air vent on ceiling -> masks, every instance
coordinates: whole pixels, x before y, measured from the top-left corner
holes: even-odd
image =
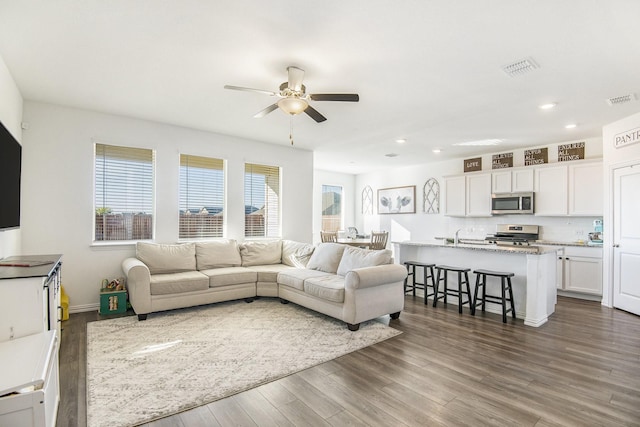
[[[636,95],[632,93],[632,94],[609,98],[606,101],[610,106],[622,104],[634,101],[637,99]]]
[[[502,67],[503,72],[504,72],[511,77],[514,77],[522,75],[539,68],[539,67],[532,58],[526,58],[510,64],[508,64]]]

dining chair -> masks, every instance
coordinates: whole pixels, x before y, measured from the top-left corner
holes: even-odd
[[[320,232],[321,236],[321,242],[337,242],[337,232],[328,232],[322,231]]]
[[[372,231],[371,236],[371,242],[368,249],[375,250],[382,250],[386,248],[388,237],[388,232],[381,232],[377,233]]]

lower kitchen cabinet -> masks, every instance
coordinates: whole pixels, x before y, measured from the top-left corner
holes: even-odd
[[[587,247],[565,247],[563,252],[560,252],[558,256],[558,289],[574,293],[578,293],[594,295],[602,295],[602,249],[597,247],[593,248]]]

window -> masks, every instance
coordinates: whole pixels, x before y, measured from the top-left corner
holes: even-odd
[[[224,161],[219,159],[186,155],[180,155],[180,162],[179,238],[186,239],[219,237],[223,237],[224,213]]]
[[[246,163],[245,166],[245,237],[280,237],[280,168],[278,167],[253,164]]]
[[[322,231],[337,231],[343,228],[342,225],[342,187],[338,186],[322,185]]]
[[[153,238],[154,174],[154,150],[95,144],[95,224],[94,241],[127,240],[144,240]]]

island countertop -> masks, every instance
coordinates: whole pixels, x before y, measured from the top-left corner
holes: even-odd
[[[477,242],[479,243],[469,243],[463,240],[463,242],[456,245],[452,243],[447,243],[443,240],[427,240],[423,241],[394,241],[393,244],[411,246],[428,246],[449,248],[456,249],[466,249],[493,252],[497,252],[507,254],[516,254],[539,255],[548,253],[557,252],[559,248],[557,247],[541,245],[521,246],[507,246]]]

